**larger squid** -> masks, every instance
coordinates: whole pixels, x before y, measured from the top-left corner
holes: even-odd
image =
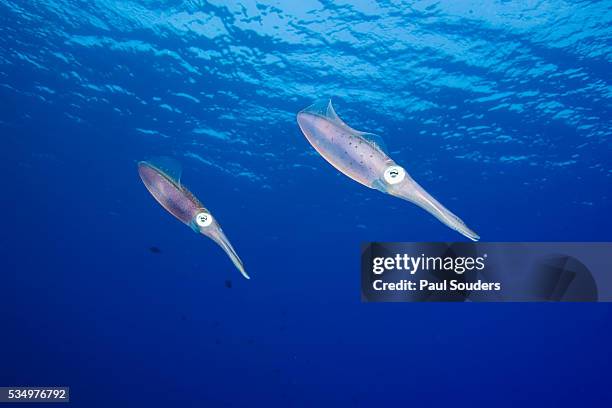
[[[419,206],[438,218],[441,222],[472,240],[477,241],[480,237],[467,226],[462,220],[447,209],[427,192],[400,166],[395,163],[387,154],[382,147],[382,141],[378,136],[356,130],[350,127],[340,119],[334,110],[331,101],[326,100],[314,104],[301,111],[297,115],[297,121],[303,133],[317,152],[338,170],[350,178],[366,186],[411,202]]]

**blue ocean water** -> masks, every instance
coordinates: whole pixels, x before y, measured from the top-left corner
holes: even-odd
[[[318,98],[331,97],[338,113],[350,126],[382,135],[392,155],[423,186],[488,241],[611,241],[612,119],[612,3],[608,1],[280,1],[272,2],[77,0],[32,1],[0,0],[0,168],[3,174],[0,303],[0,385],[70,385],[72,406],[389,406],[609,406],[612,401],[610,383],[612,308],[603,304],[361,304],[359,286],[359,244],[368,241],[449,241],[465,239],[415,206],[349,181],[315,153],[296,125],[295,114]],[[177,158],[183,164],[183,182],[215,213],[253,278],[245,281],[218,247],[163,212],[141,183],[135,163],[159,154]]]

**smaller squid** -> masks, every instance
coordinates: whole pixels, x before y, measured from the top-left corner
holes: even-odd
[[[462,220],[447,209],[420,186],[402,167],[398,165],[388,156],[383,147],[382,139],[375,135],[358,131],[350,127],[340,119],[334,110],[331,101],[326,100],[318,102],[297,113],[297,122],[304,135],[318,153],[338,170],[350,178],[366,186],[411,202],[426,210],[446,225],[472,240],[476,241],[480,238],[475,232],[468,228]]]
[[[172,159],[163,157],[148,161],[142,161],[137,164],[140,177],[148,190],[159,203],[169,212],[178,219],[190,227],[197,233],[203,234],[211,239],[223,249],[236,267],[245,278],[250,279],[245,270],[242,262],[218,223],[212,215],[194,195],[180,183],[180,165]]]

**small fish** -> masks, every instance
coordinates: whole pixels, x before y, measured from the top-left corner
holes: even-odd
[[[384,144],[379,136],[355,130],[342,121],[335,112],[330,100],[318,102],[297,113],[297,122],[304,135],[318,153],[339,171],[355,181],[366,186],[411,202],[421,207],[433,215],[446,225],[474,241],[480,238],[475,232],[468,228],[462,220],[447,209],[423,189],[402,167],[398,165],[389,157],[384,148]]]
[[[153,253],[157,254],[161,253],[161,249],[155,246],[151,246],[150,248],[149,246],[149,251]]]
[[[229,289],[232,288],[232,281],[230,280],[225,280],[225,287]]]
[[[219,224],[212,215],[193,194],[180,183],[180,165],[174,160],[167,158],[159,158],[149,161],[142,161],[137,164],[140,177],[148,190],[159,203],[170,213],[195,231],[208,237],[218,244],[226,253],[240,272],[245,278],[250,279],[245,270],[242,262],[222,230]]]

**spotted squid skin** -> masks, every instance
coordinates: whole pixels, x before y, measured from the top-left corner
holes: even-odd
[[[303,111],[297,114],[298,124],[307,139],[319,154],[337,169],[352,179],[370,188],[375,188],[375,182],[380,179],[386,168],[396,164],[381,150],[361,137],[353,135],[355,131],[332,122],[317,114]]]
[[[139,175],[148,190],[154,197],[165,209],[182,222],[190,226],[194,217],[204,209],[203,205],[195,198],[191,192],[168,177],[165,173],[146,162],[139,162],[138,167]]]

